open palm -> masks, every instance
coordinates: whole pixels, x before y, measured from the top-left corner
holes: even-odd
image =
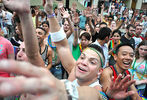
[[[9,60],[11,61],[0,61],[0,70],[2,70],[6,72],[9,72],[14,73],[20,75],[15,77],[6,78],[0,77],[0,96],[8,96],[17,95],[21,93],[26,93],[33,94],[29,100],[42,100],[43,97],[43,100],[55,100],[56,96],[57,98],[56,86],[53,79],[51,78],[49,73],[48,70],[34,66],[29,63],[24,62],[20,62]],[[21,75],[23,75],[24,76],[19,76]],[[48,99],[49,98],[51,99]]]
[[[110,98],[119,99],[124,99],[128,97],[129,96],[133,95],[135,92],[133,91],[126,91],[131,85],[135,83],[135,81],[134,80],[126,81],[129,80],[130,76],[128,74],[122,81],[121,79],[122,75],[119,75],[115,81],[114,83],[113,78],[111,84],[111,85],[108,89],[106,93]]]
[[[29,11],[30,7],[30,0],[3,0],[3,3],[5,6],[7,8],[18,13],[20,13],[29,12],[30,10]]]
[[[46,3],[44,8],[46,13],[49,14],[53,13],[53,4],[52,0],[46,0]]]

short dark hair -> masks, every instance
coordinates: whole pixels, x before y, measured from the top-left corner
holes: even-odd
[[[85,32],[81,34],[79,38],[80,40],[82,37],[83,36],[88,40],[92,39],[91,38],[91,35],[87,32]]]
[[[103,24],[105,24],[107,27],[107,23],[103,22],[102,23],[101,21],[100,26]]]
[[[126,29],[128,29],[129,31],[130,27],[136,28],[134,25],[130,24],[128,25],[127,25]]]
[[[48,34],[47,33],[45,29],[41,27],[36,27],[36,29],[40,29],[44,31],[45,34],[44,35]]]
[[[35,11],[32,7],[31,12],[31,14],[35,14]]]
[[[106,27],[104,27],[100,29],[99,33],[97,38],[101,40],[103,40],[108,36],[109,37],[111,32],[112,32],[110,28]]]
[[[139,26],[143,27],[143,25],[139,24],[137,25],[136,26],[136,27]]]
[[[102,54],[103,59],[101,58],[99,59],[102,59],[101,63],[101,67],[103,67],[104,66],[105,58],[103,51],[101,47],[95,44],[89,44],[88,47],[93,48]]]
[[[42,25],[44,24],[47,24],[48,26],[48,28],[49,26],[50,28],[49,23],[48,21],[44,21],[43,20]]]
[[[129,43],[121,43],[116,47],[115,54],[117,55],[119,51],[120,47],[124,46],[128,46],[132,48],[134,51],[134,47]]]

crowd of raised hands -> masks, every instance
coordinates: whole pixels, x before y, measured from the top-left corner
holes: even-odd
[[[44,67],[44,63],[39,53],[39,49],[37,41],[37,37],[35,33],[35,30],[33,25],[30,7],[30,0],[3,0],[3,2],[4,6],[14,12],[16,12],[20,19],[22,30],[25,46],[25,51],[28,58],[28,62],[23,61],[7,60],[1,60],[0,63],[0,70],[3,71],[10,73],[16,74],[16,76],[7,78],[0,77],[0,97],[21,95],[22,96],[26,94],[27,96],[26,100],[70,100],[72,99],[68,99],[74,95],[71,95],[67,89],[66,82],[61,80],[59,80],[52,75],[51,72]],[[131,76],[132,75],[128,75],[123,79],[121,79],[122,75],[120,73],[114,83],[113,80],[113,76],[112,78],[110,87],[107,88],[106,95],[110,98],[119,99],[117,100],[125,99],[126,97],[134,95],[137,92],[132,90],[130,91],[126,91],[126,89],[136,82],[134,81],[136,80],[129,80]],[[68,48],[67,43],[67,39],[63,38],[61,41],[55,42],[56,48],[57,46],[57,51],[59,52],[60,58],[63,65],[64,66],[71,66],[67,68],[67,72],[70,73],[74,70],[76,70],[72,67],[75,66],[75,61],[71,56],[70,50],[65,50]],[[98,92],[96,88],[94,88],[87,86],[79,86],[81,87],[76,87],[78,92],[78,100],[101,100],[102,98],[101,94]],[[48,19],[50,26],[50,30],[51,34],[54,34],[55,32],[59,32],[61,28],[58,21],[56,17],[49,17]],[[53,1],[51,0],[46,0],[45,4],[44,9],[48,16],[53,14]],[[59,4],[59,9],[64,18],[69,18],[69,22],[70,20],[70,14],[64,9],[62,4]],[[72,15],[74,15],[73,19],[72,19],[75,25],[79,22],[76,12]],[[88,7],[86,17],[92,17],[91,11]],[[58,51],[63,51],[65,53],[69,54],[69,58],[64,56],[65,55],[60,52]],[[72,60],[70,61],[74,63],[68,63],[63,59],[64,57],[67,59]],[[73,7],[72,11],[75,11],[75,8]],[[72,100],[77,100],[77,98],[73,99]],[[70,31],[74,31],[72,28]],[[140,98],[135,99],[139,100]],[[69,78],[69,80],[73,80],[71,79]],[[102,8],[103,10],[103,5]]]

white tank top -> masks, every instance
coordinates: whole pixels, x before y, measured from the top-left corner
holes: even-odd
[[[99,80],[96,81],[89,85],[89,87],[94,87],[98,85],[101,87],[103,87],[99,84]],[[76,87],[80,87],[80,86],[77,81],[77,79],[76,79],[72,82]]]

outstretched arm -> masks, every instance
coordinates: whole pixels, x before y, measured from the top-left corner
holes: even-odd
[[[17,74],[22,76],[13,77],[9,78],[0,78],[0,96],[9,96],[16,95],[22,93],[29,93],[34,95],[30,100],[48,100],[49,97],[50,99],[51,100],[55,100],[60,98],[60,100],[67,100],[67,95],[64,83],[54,78],[48,70],[44,68],[40,68],[33,65],[29,63],[24,62],[20,62],[9,60],[2,60],[4,61],[0,61],[0,70],[3,71]],[[127,82],[126,79],[127,81],[130,77],[128,76],[122,80],[121,81],[121,76],[120,74],[114,83],[112,82],[110,87],[106,92],[108,96],[117,99],[122,99],[135,93],[132,91],[127,92],[123,90],[125,90],[136,81],[131,81]],[[101,97],[97,89],[89,87],[90,86],[82,86],[77,88],[78,90],[79,99],[77,100],[91,100],[89,99],[96,100],[101,100]]]
[[[18,15],[20,19],[21,23],[22,31],[25,44],[26,53],[29,61],[33,64],[37,65],[38,66],[44,66],[43,60],[42,59],[39,53],[39,50],[37,37],[35,33],[35,32],[32,19],[30,9],[30,0],[21,0],[21,3],[20,0],[3,0],[3,2],[5,6],[6,7],[11,10],[16,12]]]
[[[2,60],[4,61],[0,61],[0,70],[11,73],[16,73],[14,74],[22,75],[20,76],[8,78],[0,78],[0,96],[8,96],[17,95],[23,93],[27,93],[32,94],[31,99],[28,100],[49,100],[50,97],[50,100],[56,100],[57,98],[61,100],[67,100],[67,97],[65,89],[64,83],[59,80],[55,79],[52,75],[47,69],[35,66],[29,63],[24,62],[20,62],[11,60]]]
[[[132,90],[126,91],[129,87],[130,87],[136,82],[133,80],[127,81],[130,79],[130,75],[128,75],[123,79],[122,80],[122,76],[120,73],[118,76],[115,80],[114,82],[114,80],[113,73],[110,68],[106,68],[106,70],[105,68],[100,78],[101,85],[103,86],[103,90],[107,95],[109,98],[118,99],[118,100],[120,99],[124,99],[128,97],[128,96],[132,96],[136,95],[136,90],[130,89]],[[139,100],[139,98],[137,99]],[[135,100],[134,98],[133,100]]]
[[[19,62],[10,60],[0,61],[0,70],[7,72],[11,72],[17,74],[23,75],[24,76],[20,76],[8,78],[0,78],[0,96],[8,96],[17,95],[23,93],[28,93],[33,94],[29,100],[68,100],[67,97],[68,97],[67,92],[65,88],[64,82],[62,82],[59,80],[58,80],[51,76],[51,75],[48,70],[44,68],[40,68],[29,63],[23,62]],[[101,97],[97,90],[95,88],[87,87],[89,86],[85,86],[83,87],[79,87],[77,88],[79,100],[88,100],[92,99],[93,100],[101,100]]]
[[[62,63],[62,64],[68,73],[70,73],[73,68],[75,65],[75,61],[73,57],[72,58],[72,54],[69,48],[68,42],[66,38],[63,39],[63,40],[56,42],[55,43],[59,57]],[[55,34],[53,33],[55,32],[60,32],[58,31],[62,28],[59,26],[59,24],[56,18],[54,17],[49,17],[51,18],[47,18],[49,19],[50,29],[51,34]],[[52,2],[51,0],[47,0],[45,7],[45,10],[48,15],[54,14],[53,13],[52,6]],[[59,33],[57,34],[61,34],[63,33]],[[58,35],[55,37],[59,37]],[[51,36],[52,39],[52,35]]]
[[[69,29],[66,33],[66,37],[69,38],[70,36],[74,31],[73,24],[70,18],[71,18],[69,13],[67,13],[69,12],[65,10],[63,6],[61,9],[60,7],[60,12],[62,13],[63,17],[63,19],[66,19],[69,24]]]

